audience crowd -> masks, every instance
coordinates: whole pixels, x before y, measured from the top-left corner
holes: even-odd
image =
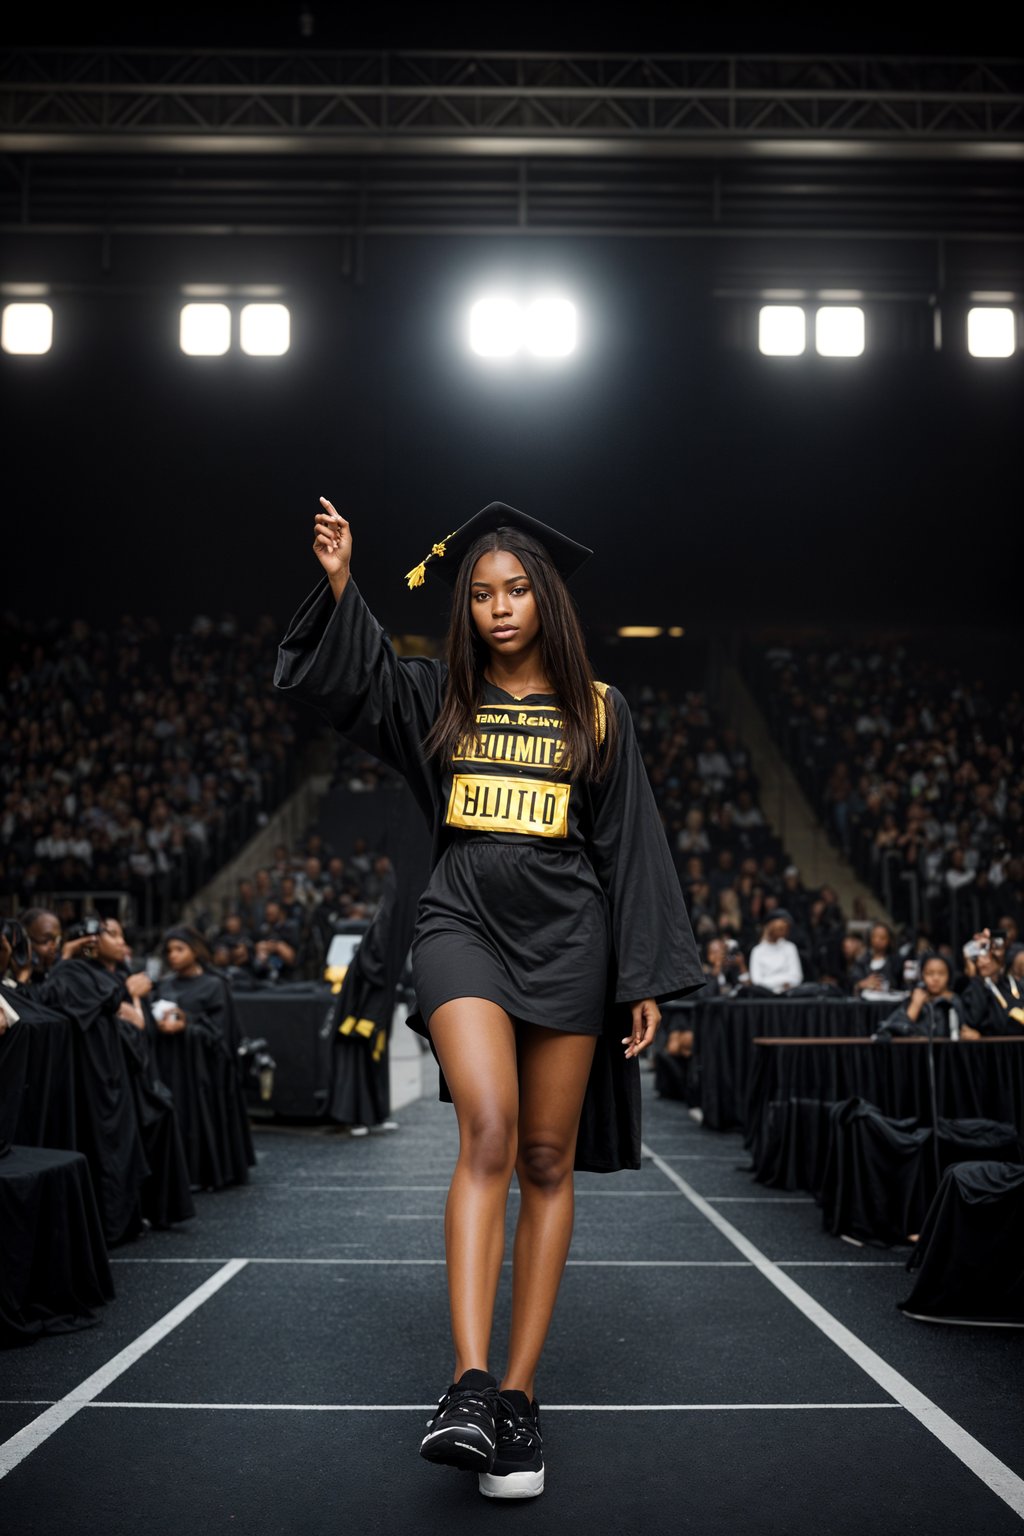
[[[175,632],[154,618],[125,615],[103,630],[79,620],[45,622],[8,618],[4,643],[5,679],[0,708],[0,889],[26,904],[64,892],[130,893],[133,909],[146,927],[158,927],[242,845],[292,786],[298,718],[271,686],[272,659],[279,628],[269,616],[243,631],[231,616],[217,622],[197,616],[188,629]],[[60,915],[71,922],[82,906],[65,899]],[[101,910],[118,911],[112,898],[98,903]]]
[[[932,940],[959,949],[967,937],[984,926],[1019,927],[1024,917],[1024,715],[1021,690],[994,687],[981,668],[958,667],[905,643],[868,645],[845,641],[837,648],[801,640],[746,654],[746,669],[776,736],[820,814],[832,839],[895,915]]]

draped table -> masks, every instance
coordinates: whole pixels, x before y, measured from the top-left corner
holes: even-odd
[[[745,1138],[758,1176],[768,1176],[779,1152],[776,1124],[781,1108],[799,1109],[803,1138],[816,1137],[825,1105],[857,1096],[876,1106],[886,1117],[914,1117],[923,1124],[930,1123],[927,1040],[917,1036],[876,1043],[862,1037],[796,1038],[791,1036],[755,1037],[744,1126]],[[1012,1124],[1024,1136],[1024,1036],[1003,1036],[963,1042],[938,1037],[934,1042],[937,1113],[947,1119],[983,1118]]]
[[[866,1039],[897,1005],[891,1000],[875,1002],[840,998],[717,999],[668,1006],[662,1030],[694,1028],[694,1048],[700,1075],[700,1101],[706,1127],[725,1131],[746,1125],[747,1097],[754,1060],[754,1040],[759,1037],[854,1037]]]

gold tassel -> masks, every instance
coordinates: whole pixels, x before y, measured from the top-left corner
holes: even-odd
[[[446,551],[446,544],[454,535],[450,533],[444,539],[432,545],[430,553],[420,563],[407,573],[405,579],[410,590],[425,585],[425,568],[427,561],[435,557],[443,557]]]

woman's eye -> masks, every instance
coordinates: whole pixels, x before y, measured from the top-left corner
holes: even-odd
[[[518,587],[511,589],[512,595],[518,594],[522,594],[526,593],[529,589],[525,587]]]

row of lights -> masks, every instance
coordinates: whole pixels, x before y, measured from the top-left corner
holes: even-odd
[[[179,316],[179,342],[182,352],[190,356],[221,356],[228,352],[232,344],[235,316],[228,303],[193,303],[182,305]],[[276,357],[288,352],[290,344],[290,311],[281,303],[249,303],[241,306],[237,316],[239,346],[246,355]],[[0,321],[0,346],[7,353],[40,355],[50,351],[53,343],[53,310],[49,304],[41,302],[11,302],[4,307]]]
[[[816,308],[813,317],[814,348],[818,355],[826,357],[859,357],[865,352],[865,317],[862,308],[852,305],[823,305]],[[758,344],[761,354],[777,357],[803,355],[808,349],[808,314],[803,306],[773,304],[760,307],[758,318]],[[1015,312],[999,305],[969,308],[967,315],[967,348],[971,356],[978,358],[1005,358],[1013,355],[1017,345]]]
[[[469,313],[468,338],[471,350],[484,359],[509,360],[523,353],[539,359],[562,359],[576,350],[578,335],[577,307],[563,297],[542,296],[524,305],[506,297],[484,298],[473,305]],[[181,306],[179,317],[179,344],[184,354],[198,357],[223,356],[232,346],[235,318],[234,308],[224,302],[188,302]],[[290,311],[284,303],[243,303],[237,314],[239,348],[249,356],[283,356],[290,348]],[[813,346],[819,356],[854,358],[865,353],[865,311],[857,305],[821,305],[813,311]],[[53,309],[45,302],[10,302],[4,307],[0,321],[0,345],[6,353],[39,355],[50,351],[53,343]],[[801,356],[808,350],[808,310],[797,304],[770,304],[760,307],[758,318],[758,344],[761,354],[774,357]],[[1017,349],[1016,316],[1012,308],[990,305],[967,310],[967,348],[975,358],[1007,358]]]

